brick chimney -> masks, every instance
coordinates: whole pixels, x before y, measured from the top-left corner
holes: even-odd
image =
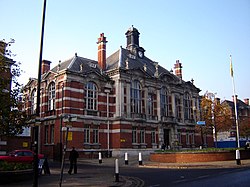
[[[6,46],[7,44],[3,41],[0,41],[0,55],[3,55],[4,57]]]
[[[106,36],[105,38],[104,33],[101,33],[99,38],[98,39],[97,43],[98,45],[98,65],[102,68],[100,69],[105,70],[106,68],[106,43],[109,41],[106,41]]]
[[[235,100],[235,96],[236,98],[236,102],[238,98],[237,97],[239,96],[236,95],[234,96],[233,94],[232,99],[233,103]]]
[[[220,104],[220,98],[215,98],[215,102],[216,104]]]
[[[249,105],[249,98],[245,98],[244,100],[245,104]]]
[[[181,79],[182,79],[182,64],[178,61],[180,60],[176,60],[176,64],[174,64],[175,74],[175,75]]]
[[[42,67],[41,71],[42,75],[50,70],[50,64],[51,62],[47,60],[43,60],[42,63]]]

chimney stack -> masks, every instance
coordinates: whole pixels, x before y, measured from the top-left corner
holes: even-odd
[[[244,100],[245,104],[249,105],[249,98],[245,98]]]
[[[4,55],[3,56],[5,55],[5,50],[7,45],[4,41],[0,41],[0,55]]]
[[[236,97],[236,103],[237,101],[237,97],[239,96],[235,95],[235,96],[233,94],[232,99],[233,103],[235,101],[235,97]]]
[[[182,64],[178,61],[180,60],[176,60],[176,64],[174,64],[175,74],[175,75],[181,79],[182,79]]]
[[[42,71],[41,69],[42,76],[45,72],[46,74],[50,69],[50,64],[51,62],[47,60],[43,60],[42,63]]]
[[[221,100],[220,102],[220,98],[215,98],[215,102],[216,104],[220,104]]]
[[[104,33],[101,33],[99,38],[98,39],[98,43],[97,41],[98,47],[98,64],[101,68],[103,70],[107,69],[106,68],[106,43],[109,41],[106,41],[106,36],[105,38]]]

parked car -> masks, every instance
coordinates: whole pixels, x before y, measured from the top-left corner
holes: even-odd
[[[13,151],[8,154],[4,156],[0,156],[0,162],[3,161],[9,162],[28,163],[32,163],[34,158],[34,152],[30,150],[15,150]],[[42,154],[38,154],[38,159],[40,159],[44,158],[44,155]]]

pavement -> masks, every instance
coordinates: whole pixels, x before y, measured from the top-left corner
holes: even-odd
[[[115,168],[113,173],[105,172],[105,167],[114,167],[116,158],[112,157],[113,158],[103,158],[101,165],[98,159],[78,159],[78,165],[83,164],[91,165],[96,166],[96,169],[89,170],[85,168],[78,167],[78,173],[70,175],[67,173],[68,165],[64,166],[64,174],[62,180],[61,186],[65,187],[69,186],[73,187],[77,186],[100,187],[139,187],[144,186],[144,181],[138,178],[131,176],[124,176],[121,174],[119,174],[119,181],[116,181],[115,172]],[[143,157],[142,161],[142,165],[139,165],[138,158],[134,156],[128,159],[129,164],[125,165],[124,158],[118,158],[120,168],[125,167],[129,167],[132,169],[133,167],[156,168],[179,169],[190,169],[205,168],[203,169],[212,168],[225,168],[246,167],[250,167],[250,160],[241,160],[241,165],[237,165],[236,161],[228,161],[206,162],[184,163],[165,163],[151,162],[148,157]],[[59,162],[55,162],[49,161],[51,175],[43,175],[39,177],[38,182],[38,186],[43,186],[50,187],[59,186],[60,176],[60,171],[61,171]],[[32,175],[30,180],[21,182],[4,185],[0,185],[0,186],[17,187],[28,187],[32,186]]]

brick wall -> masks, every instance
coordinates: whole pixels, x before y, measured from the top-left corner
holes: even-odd
[[[180,163],[199,162],[203,162],[220,161],[235,160],[235,151],[227,151],[223,152],[211,152],[203,153],[199,152],[187,153],[188,152],[182,153],[154,153],[150,154],[150,161],[158,162],[173,163]],[[249,159],[250,157],[250,151],[241,150],[240,153],[240,158],[243,159]]]

